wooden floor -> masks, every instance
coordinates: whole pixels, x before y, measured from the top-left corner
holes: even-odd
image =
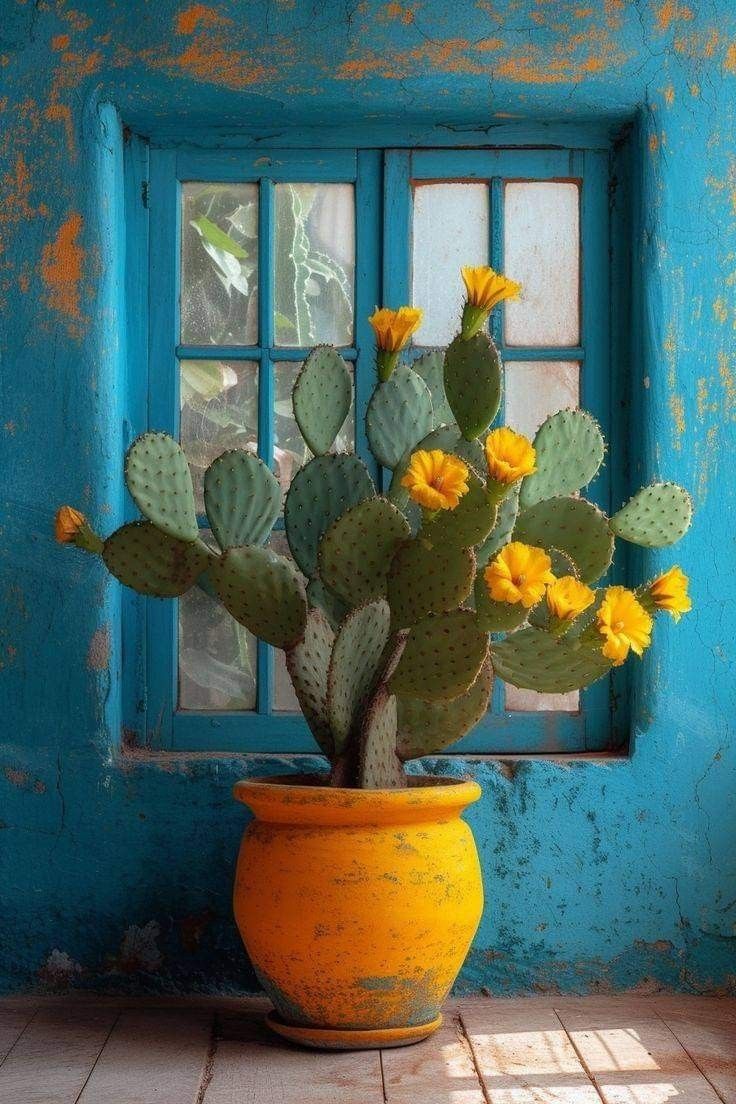
[[[676,996],[641,998],[475,999],[449,1005],[444,1028],[428,1041],[406,1049],[338,1054],[298,1050],[275,1040],[260,1025],[263,1003],[232,1000],[146,1003],[110,999],[34,1000],[29,998],[0,1001],[0,1103],[7,1104],[446,1104],[699,1104],[736,1103],[736,1001]]]

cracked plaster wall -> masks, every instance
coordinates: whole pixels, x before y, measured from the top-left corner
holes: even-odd
[[[269,144],[289,141],[289,128],[335,127],[442,142],[475,132],[488,137],[527,120],[636,120],[633,367],[629,410],[636,481],[664,474],[691,487],[698,507],[696,526],[677,552],[692,581],[696,610],[676,628],[663,625],[645,662],[632,710],[632,758],[618,762],[442,761],[435,768],[475,775],[486,794],[470,814],[482,857],[489,903],[460,986],[496,992],[674,987],[705,991],[733,989],[736,906],[733,797],[735,781],[733,448],[736,444],[736,155],[734,143],[736,13],[730,0],[602,0],[480,0],[446,6],[438,0],[173,4],[5,0],[0,21],[0,498],[0,686],[4,722],[0,761],[0,984],[7,989],[90,986],[243,991],[256,987],[230,919],[231,875],[244,813],[230,798],[230,785],[245,773],[278,769],[278,763],[227,756],[121,754],[120,594],[93,559],[57,550],[50,539],[52,510],[59,501],[77,502],[105,532],[122,517],[121,454],[128,395],[122,304],[121,120],[142,134],[223,133],[245,126]],[[650,556],[643,568],[657,568],[667,556]]]

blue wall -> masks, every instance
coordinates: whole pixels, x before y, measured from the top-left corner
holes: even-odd
[[[1,982],[7,987],[83,985],[238,990],[255,985],[230,920],[230,883],[244,811],[229,798],[233,780],[279,765],[229,756],[149,754],[123,749],[119,589],[93,559],[52,545],[51,512],[63,500],[80,504],[104,532],[121,520],[124,421],[135,401],[126,380],[121,120],[141,134],[186,134],[195,124],[227,136],[243,125],[269,145],[293,143],[290,128],[333,127],[391,136],[394,121],[428,144],[525,134],[525,120],[600,121],[603,127],[634,119],[633,195],[638,213],[634,251],[633,378],[630,408],[636,481],[664,474],[692,488],[698,509],[696,527],[677,552],[692,580],[696,609],[678,628],[661,625],[633,701],[632,758],[616,761],[443,761],[438,769],[473,773],[486,792],[470,816],[482,854],[489,905],[461,984],[498,991],[668,986],[707,991],[732,988],[736,969],[734,606],[734,491],[732,451],[736,446],[736,154],[736,15],[731,1],[532,0],[388,3],[285,0],[194,5],[7,0],[0,23],[0,247],[1,371],[0,687],[3,723],[0,771]]]

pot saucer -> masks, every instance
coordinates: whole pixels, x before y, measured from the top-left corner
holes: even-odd
[[[420,1042],[436,1031],[442,1025],[443,1019],[441,1014],[428,1023],[405,1027],[366,1029],[361,1030],[324,1028],[290,1024],[281,1019],[277,1012],[271,1010],[266,1016],[266,1023],[271,1030],[283,1037],[297,1044],[318,1049],[333,1050],[359,1050],[398,1047]]]

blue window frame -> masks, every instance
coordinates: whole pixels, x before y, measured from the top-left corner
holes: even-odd
[[[148,427],[178,434],[180,363],[217,360],[257,364],[258,454],[271,466],[274,461],[274,364],[302,360],[309,348],[277,346],[274,331],[274,195],[279,183],[342,183],[354,186],[355,226],[354,338],[341,352],[355,366],[355,449],[372,467],[379,486],[383,473],[376,471],[364,440],[363,419],[373,382],[373,334],[366,320],[375,305],[411,302],[412,203],[415,188],[436,181],[475,181],[488,188],[489,225],[488,260],[503,270],[504,188],[510,181],[567,181],[579,187],[580,267],[581,308],[579,342],[569,346],[518,346],[505,342],[502,310],[493,316],[494,335],[505,362],[575,361],[580,365],[580,403],[596,415],[609,439],[620,381],[613,376],[610,363],[609,152],[603,149],[283,150],[211,150],[152,148],[131,163],[127,184],[132,195],[143,184],[148,216],[148,344],[141,339],[136,349],[146,382],[135,388],[136,432]],[[147,745],[155,748],[285,753],[314,751],[316,747],[301,715],[274,711],[274,652],[260,641],[257,646],[257,690],[254,710],[208,712],[178,708],[178,604],[131,597],[126,598],[126,643],[137,633],[140,662],[127,664],[134,729],[145,727]],[[194,181],[221,184],[252,184],[257,187],[259,268],[258,339],[253,345],[182,345],[179,335],[181,196],[183,184]],[[606,680],[582,693],[576,712],[509,711],[497,683],[488,717],[451,752],[463,754],[574,752],[607,749],[615,741],[612,709],[617,697]],[[610,461],[588,493],[607,510],[613,493],[620,498],[620,456]],[[129,274],[129,298],[143,313],[145,294]]]

